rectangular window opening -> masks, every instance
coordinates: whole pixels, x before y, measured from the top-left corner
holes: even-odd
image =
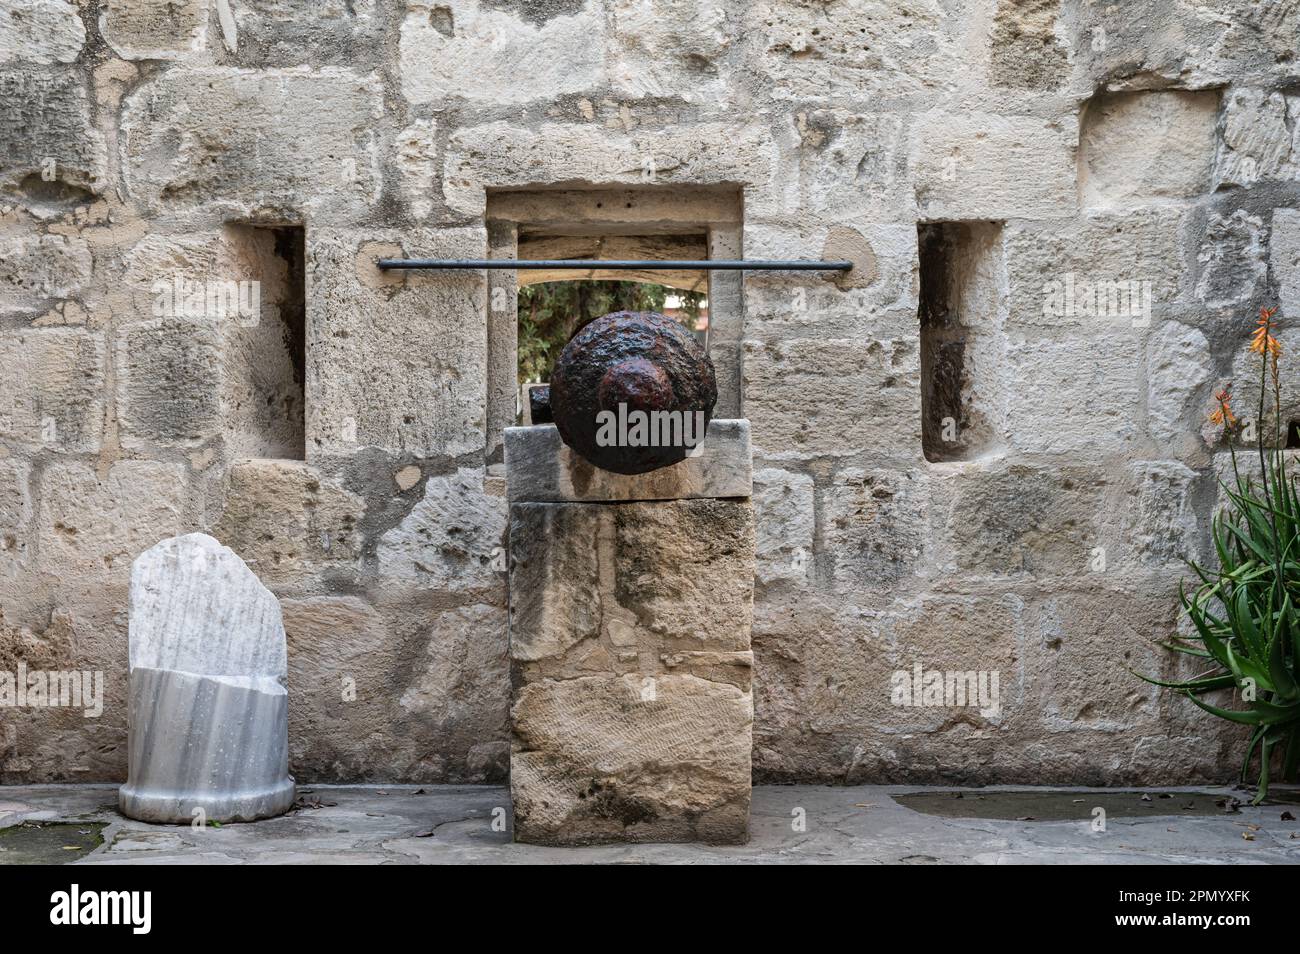
[[[488,276],[488,364],[486,460],[491,468],[503,462],[503,432],[509,426],[532,423],[530,391],[547,383],[556,359],[573,334],[592,319],[614,311],[659,311],[690,328],[712,358],[718,378],[719,397],[713,417],[741,417],[741,353],[743,314],[739,272],[594,269],[492,270]],[[609,187],[578,185],[563,188],[489,191],[487,212],[488,258],[529,260],[699,260],[742,257],[743,198],[736,187]]]

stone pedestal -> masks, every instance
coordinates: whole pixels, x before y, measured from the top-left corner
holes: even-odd
[[[671,467],[631,478],[598,470],[567,450],[552,425],[506,429],[505,443],[510,511],[510,650],[512,662],[512,724],[511,783],[516,841],[546,844],[671,841],[745,842],[751,787],[752,704],[750,647],[754,546],[748,421],[712,421],[706,441],[693,457]]]

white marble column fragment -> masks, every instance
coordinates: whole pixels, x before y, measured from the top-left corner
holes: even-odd
[[[235,553],[206,534],[190,534],[162,541],[139,556],[132,565],[129,629],[129,781],[119,791],[119,807],[124,814],[143,821],[189,823],[199,816],[204,821],[249,821],[282,813],[294,802],[294,782],[288,774],[286,644],[279,602]]]

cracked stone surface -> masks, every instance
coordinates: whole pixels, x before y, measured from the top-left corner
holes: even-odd
[[[113,786],[104,785],[0,786],[0,847],[6,843],[5,829],[25,823],[54,822],[105,823],[102,845],[83,853],[63,852],[53,860],[76,864],[438,864],[635,863],[714,864],[886,863],[893,864],[1296,864],[1300,857],[1300,821],[1280,820],[1300,792],[1275,786],[1269,805],[1241,805],[1237,813],[1192,814],[1181,809],[1194,798],[1202,810],[1220,799],[1244,796],[1225,788],[1143,790],[1053,789],[1056,804],[1074,806],[1077,820],[1031,821],[925,814],[899,804],[893,796],[917,792],[991,803],[991,815],[1007,792],[1049,792],[1044,789],[960,789],[912,786],[757,786],[753,791],[749,844],[733,846],[689,844],[612,845],[572,848],[517,844],[510,839],[508,790],[498,786],[312,786],[301,789],[297,807],[287,815],[252,823],[195,829],[187,825],[155,825],[128,820],[115,811]],[[1144,816],[1128,817],[1112,809],[1104,832],[1092,831],[1094,803],[1111,805],[1130,797]]]

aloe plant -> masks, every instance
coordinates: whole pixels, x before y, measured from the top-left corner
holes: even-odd
[[[1218,563],[1214,568],[1190,561],[1198,582],[1191,593],[1180,583],[1179,600],[1194,630],[1194,637],[1169,641],[1166,648],[1205,660],[1206,672],[1178,683],[1141,676],[1149,682],[1181,692],[1201,708],[1221,718],[1251,727],[1240,776],[1244,783],[1254,758],[1259,757],[1257,804],[1267,796],[1273,751],[1281,750],[1283,778],[1293,781],[1300,759],[1300,558],[1300,501],[1295,478],[1288,475],[1280,431],[1280,387],[1277,364],[1282,348],[1270,332],[1274,309],[1264,309],[1251,347],[1262,359],[1258,421],[1263,422],[1270,371],[1274,406],[1274,443],[1266,449],[1261,431],[1257,436],[1260,477],[1242,476],[1231,442],[1234,487],[1222,483],[1228,504],[1213,517],[1211,534]],[[1243,427],[1231,411],[1228,392],[1220,390],[1211,420],[1222,424],[1229,436]],[[1222,708],[1199,698],[1205,693],[1233,687],[1246,708]]]

